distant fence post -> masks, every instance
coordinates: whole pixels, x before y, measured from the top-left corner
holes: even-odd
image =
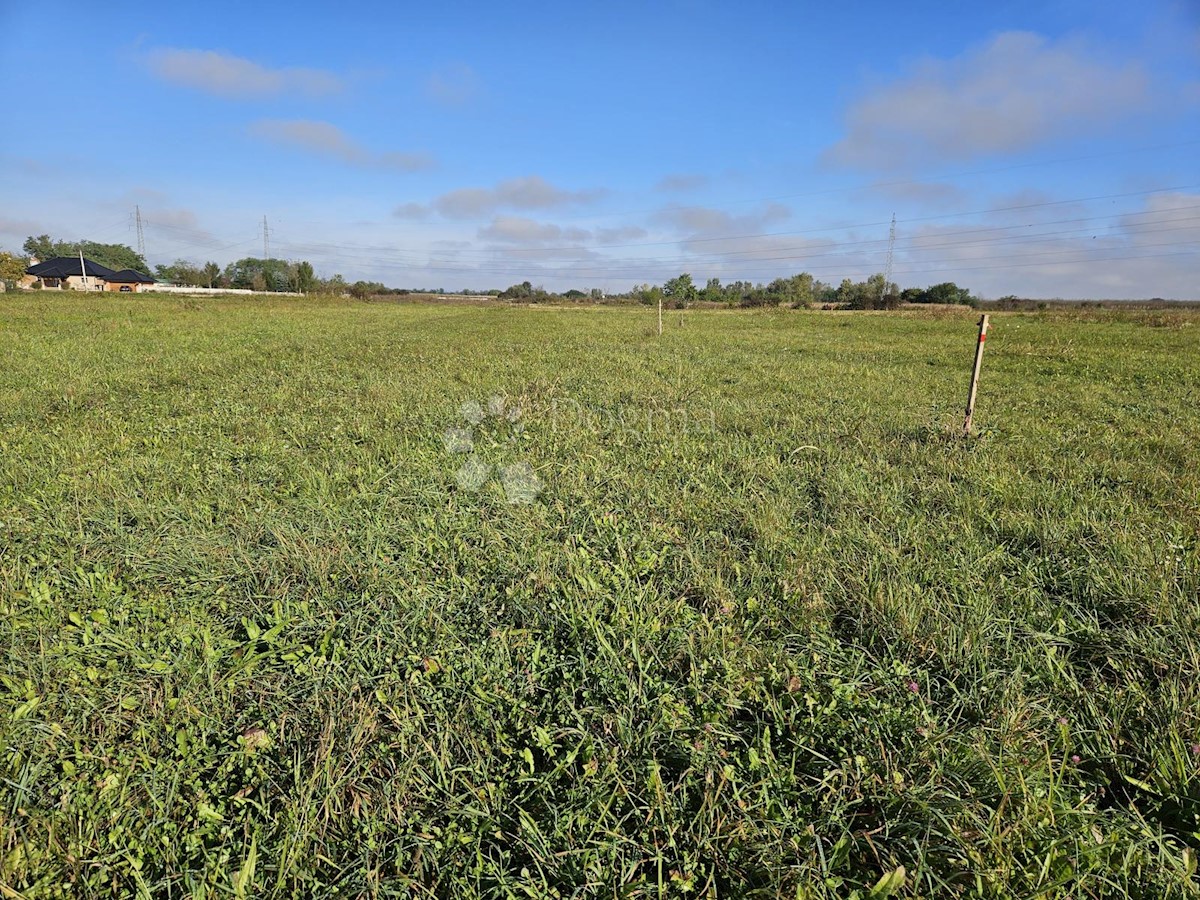
[[[662,305],[662,299],[663,298],[659,297],[658,302],[658,334],[661,336],[663,332]]]
[[[983,314],[979,323],[979,333],[976,347],[963,428],[964,436],[969,436],[971,432],[972,422],[976,399],[977,389],[983,354],[989,322],[988,314]]]

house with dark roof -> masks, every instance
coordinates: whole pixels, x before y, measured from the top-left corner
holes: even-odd
[[[155,284],[155,279],[133,269],[123,269],[114,272],[107,282],[107,289],[111,291],[130,292],[139,292]]]
[[[155,283],[153,278],[131,269],[116,271],[86,258],[74,257],[57,257],[43,262],[38,262],[26,268],[26,278],[22,280],[22,286],[48,289],[138,291],[145,285]]]

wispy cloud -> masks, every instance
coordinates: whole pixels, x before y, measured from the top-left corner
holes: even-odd
[[[914,206],[920,208],[947,209],[967,202],[968,192],[953,184],[942,182],[904,181],[873,185],[855,193],[863,198],[883,196],[905,206]]]
[[[441,195],[425,206],[412,203],[403,204],[394,210],[395,215],[402,218],[419,219],[434,212],[448,219],[469,219],[489,215],[501,209],[534,210],[558,209],[591,203],[603,196],[605,192],[599,189],[573,191],[555,186],[539,176],[529,176],[502,181],[492,188],[461,188]]]
[[[1193,194],[1172,192],[1153,195],[1148,198],[1142,213],[1123,216],[1120,221],[1121,230],[1136,244],[1172,242],[1182,247],[1194,247],[1200,244],[1200,194]],[[1194,264],[1199,270],[1200,264]]]
[[[1180,193],[1151,194],[1137,210],[1111,217],[1098,206],[1085,204],[1050,207],[1053,216],[1040,224],[1002,210],[986,215],[965,229],[962,223],[928,223],[901,229],[895,260],[897,281],[906,287],[952,280],[988,298],[1008,294],[1029,297],[1059,297],[1077,299],[1144,298],[1154,295],[1179,299],[1195,299],[1200,267],[1192,250],[1200,236],[1195,217],[1200,205],[1200,195]],[[848,272],[864,272],[879,262],[877,252],[861,254],[861,266]],[[1011,194],[1011,200],[1026,201],[1049,196],[1034,189]]]
[[[309,120],[288,120],[266,119],[252,124],[249,130],[252,135],[280,144],[298,148],[322,156],[339,160],[352,165],[408,172],[425,170],[434,167],[434,159],[426,154],[397,152],[373,153],[349,137],[343,130],[328,122]]]
[[[9,248],[0,243],[0,249],[7,249],[15,253],[26,237],[42,233],[46,230],[41,223],[28,219],[14,219],[0,216],[0,235],[4,235],[13,246]]]
[[[925,59],[901,79],[872,91],[848,108],[846,136],[827,150],[824,159],[836,165],[870,169],[897,169],[919,162],[963,161],[991,155],[1020,151],[1060,136],[1094,133],[1111,127],[1144,108],[1148,94],[1149,78],[1139,65],[1113,63],[1078,40],[1053,41],[1028,32],[1007,32],[952,59]]]
[[[757,233],[770,226],[786,220],[791,216],[791,209],[779,203],[768,203],[759,210],[737,216],[724,210],[702,206],[670,207],[655,213],[655,220],[684,232],[688,232],[694,237],[713,237]]]
[[[563,242],[576,243],[592,240],[594,234],[590,230],[574,227],[564,228],[556,224],[538,222],[528,218],[513,216],[498,216],[488,225],[477,232],[480,239],[515,245],[531,245]]]
[[[413,202],[408,202],[396,206],[393,211],[393,215],[398,218],[416,221],[422,221],[428,219],[431,214],[430,208],[426,205]]]
[[[477,230],[477,238],[502,245],[521,246],[576,245],[559,249],[583,250],[579,245],[594,245],[601,246],[642,239],[647,236],[647,231],[639,226],[625,226],[591,229],[537,221],[526,217],[504,215],[495,217],[489,224]]]
[[[147,244],[151,256],[163,257],[181,250],[218,249],[228,242],[201,225],[201,217],[193,209],[178,205],[168,193],[151,186],[141,185],[131,187],[109,200],[101,201],[98,205],[108,209],[114,214],[127,213],[136,205],[139,209],[147,234]],[[131,216],[130,229],[134,225]]]
[[[627,241],[633,241],[640,240],[648,236],[647,230],[639,226],[627,225],[607,228],[601,228],[596,231],[596,239],[603,244],[612,244]]]
[[[709,177],[702,174],[682,173],[664,175],[655,186],[656,191],[671,193],[680,193],[698,189],[707,186],[710,181]]]
[[[150,52],[147,61],[150,71],[165,81],[224,97],[238,99],[287,94],[311,96],[325,96],[339,92],[346,86],[342,78],[326,70],[300,67],[271,68],[247,59],[212,50],[161,48]]]
[[[453,63],[431,74],[425,84],[426,97],[438,103],[447,106],[463,106],[479,96],[482,88],[480,78],[472,67],[464,63]]]
[[[34,178],[53,175],[57,172],[55,167],[48,165],[45,161],[27,157],[5,155],[0,155],[0,162],[11,172]]]

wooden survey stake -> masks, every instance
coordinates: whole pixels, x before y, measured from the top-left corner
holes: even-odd
[[[972,420],[975,406],[977,389],[983,354],[989,322],[988,314],[983,314],[979,323],[979,334],[975,352],[974,363],[972,372],[963,428],[964,436],[968,436],[971,432]]]

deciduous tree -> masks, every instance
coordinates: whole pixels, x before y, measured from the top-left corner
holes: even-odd
[[[315,282],[315,277],[312,265],[307,261],[301,261],[296,264],[295,271],[296,289],[302,293],[307,293],[311,291]]]
[[[696,299],[697,291],[690,273],[683,273],[678,276],[667,281],[663,286],[663,296],[677,307],[687,307]]]
[[[15,282],[22,278],[28,265],[28,259],[6,252],[0,252],[0,281],[7,282]]]
[[[167,265],[160,264],[155,267],[155,273],[159,280],[174,284],[189,286],[202,286],[206,280],[206,274],[194,264],[184,259],[177,259],[173,264]]]
[[[202,273],[207,287],[212,288],[218,285],[221,275],[221,270],[218,264],[214,261],[210,261],[205,264]]]
[[[288,291],[292,289],[295,281],[292,264],[285,260],[273,258],[267,259],[248,257],[229,264],[225,269],[224,278],[229,287],[264,291]]]

